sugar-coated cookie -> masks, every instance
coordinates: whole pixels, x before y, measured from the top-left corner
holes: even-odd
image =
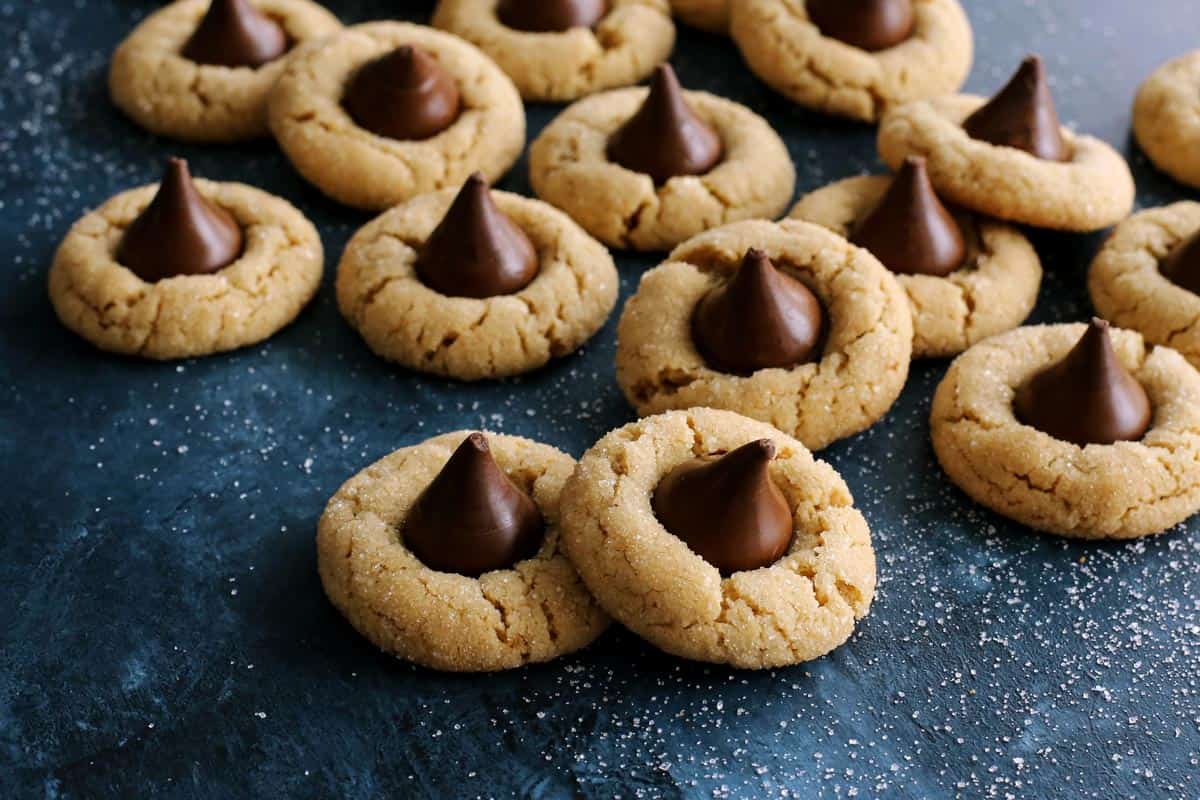
[[[1193,187],[1200,187],[1200,49],[1174,59],[1156,70],[1138,89],[1133,109],[1133,131],[1140,147],[1157,167],[1179,181]]]
[[[687,658],[755,669],[792,665],[822,656],[845,642],[869,609],[876,588],[875,559],[868,527],[840,476],[824,462],[817,461],[801,443],[766,424],[724,411],[699,408],[649,417],[617,429],[600,440],[584,456],[564,488],[561,513],[565,550],[601,606],[626,627],[664,651]],[[780,558],[767,565],[726,575],[666,528],[655,512],[655,496],[669,472],[693,459],[725,454],[762,439],[771,447],[770,478],[782,494],[793,533]]]

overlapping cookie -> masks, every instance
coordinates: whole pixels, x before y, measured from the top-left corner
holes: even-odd
[[[231,142],[268,136],[267,97],[296,45],[339,31],[341,23],[318,3],[301,0],[178,0],[151,14],[119,45],[112,59],[108,80],[112,100],[135,122],[154,133],[181,140],[208,142]]]
[[[1019,326],[1034,309],[1043,272],[1035,249],[1017,228],[968,211],[946,209],[930,182],[923,157],[909,156],[895,176],[867,176],[848,178],[817,190],[802,198],[788,216],[822,225],[870,251],[894,274],[908,297],[913,317],[913,357],[940,357],[954,355],[986,337]]]
[[[530,149],[530,180],[538,196],[565,211],[597,239],[612,247],[646,250],[665,250],[713,226],[742,219],[778,216],[784,210],[794,188],[795,172],[785,145],[765,120],[740,104],[702,92],[684,92],[669,64],[657,69],[649,89],[624,89],[593,96],[570,106],[541,133]]]

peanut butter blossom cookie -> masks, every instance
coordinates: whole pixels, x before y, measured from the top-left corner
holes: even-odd
[[[622,624],[662,650],[686,658],[754,669],[787,666],[819,657],[841,645],[868,611],[876,587],[875,560],[868,527],[840,476],[797,441],[770,426],[729,412],[699,408],[646,418],[609,433],[585,454],[563,491],[562,509],[563,538],[567,553],[600,605]]]
[[[880,155],[894,169],[912,154],[925,157],[932,183],[943,198],[955,204],[997,218],[1039,227],[1075,231],[1092,231],[1117,223],[1131,211],[1135,186],[1127,164],[1111,146],[1093,137],[1075,134],[1060,126],[1040,58],[1029,56],[1007,85],[988,101],[969,95],[948,96],[906,104],[888,113],[881,123],[878,140]]]
[[[958,0],[740,0],[732,3],[731,32],[750,69],[774,89],[799,104],[828,113],[873,122],[888,109],[905,102],[952,93],[962,86],[973,60],[972,30]]]
[[[490,191],[483,177],[475,174],[457,191],[452,189],[419,197],[392,209],[358,231],[345,250],[337,278],[338,303],[343,314],[378,355],[413,369],[465,380],[509,376],[530,371],[577,349],[602,326],[616,302],[619,277],[609,252],[559,211],[541,202],[506,193]]]
[[[908,373],[912,342],[912,318],[906,297],[893,276],[871,254],[822,227],[802,222],[744,221],[707,232],[678,247],[663,264],[644,274],[636,294],[627,302],[618,328],[617,377],[625,396],[641,415],[700,406],[728,409],[773,424],[815,450],[867,428],[884,415],[901,392]]]
[[[445,434],[388,455],[349,480],[330,500],[317,528],[318,567],[327,596],[357,630],[384,651],[431,668],[450,671],[496,671],[549,660],[585,647],[609,625],[560,548],[560,495],[575,462],[557,449],[525,439],[507,435],[460,432]]]
[[[733,0],[670,0],[671,9],[675,16],[688,25],[702,29],[711,33],[725,34],[729,32],[730,17]]]
[[[433,18],[433,24],[478,45],[511,77],[525,99],[536,101],[569,101],[599,91],[633,84],[645,78],[655,66],[669,58],[676,37],[666,0],[464,0],[440,0]]]
[[[1137,332],[1111,330],[1099,319],[1087,324],[1024,327],[977,343],[954,362],[935,394],[931,418],[933,447],[948,476],[974,499],[997,512],[1039,530],[1077,538],[1133,538],[1161,532],[1200,510],[1200,374],[1174,349],[1148,346]]]
[[[1165,207],[1150,209],[1134,215],[1117,226],[1094,259],[1089,274],[1089,288],[1092,300],[1099,314],[1116,325],[1136,330],[1150,343],[1169,346],[1183,354],[1194,365],[1200,368],[1200,203],[1183,201]]]
[[[871,252],[894,273],[909,299],[913,317],[913,357],[938,357],[958,354],[980,339],[1019,326],[1033,309],[1043,273],[1033,245],[1015,228],[969,212],[947,210],[931,185],[923,157],[909,156],[895,177],[879,176],[855,177],[839,181],[802,198],[789,216],[825,226]]]
[[[530,178],[538,196],[565,211],[591,234],[611,247],[661,251],[709,228],[740,219],[778,216],[785,208],[794,188],[795,171],[783,142],[763,119],[737,103],[702,92],[684,92],[669,64],[657,69],[649,89],[624,89],[597,95],[570,106],[543,131],[530,150]]]
[[[267,95],[282,72],[293,46],[340,30],[340,22],[318,3],[301,0],[179,0],[150,15],[120,44],[113,57],[109,74],[109,89],[114,102],[135,122],[153,133],[187,141],[230,142],[267,136]]]
[[[344,204],[379,211],[421,194],[459,185],[476,170],[494,181],[508,171],[524,147],[525,117],[521,99],[511,81],[478,49],[454,36],[430,28],[398,22],[378,22],[351,27],[334,36],[299,49],[273,91],[269,103],[270,127],[297,171],[328,195]]]
[[[1133,131],[1140,147],[1157,167],[1179,181],[1193,187],[1200,187],[1200,49],[1173,60],[1156,70],[1142,85],[1137,94],[1133,110]]]
[[[225,351],[261,341],[291,322],[317,291],[323,270],[323,250],[317,231],[301,213],[284,200],[243,184],[192,181],[185,161],[171,159],[161,183],[118,194],[74,224],[57,251],[49,276],[49,296],[62,323],[103,350],[156,359],[174,359]]]

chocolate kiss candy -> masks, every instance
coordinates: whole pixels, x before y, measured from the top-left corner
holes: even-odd
[[[888,49],[910,38],[915,22],[912,0],[807,0],[806,7],[809,18],[816,25],[823,35],[867,51],[876,51]]]
[[[358,125],[378,135],[399,140],[421,140],[429,138],[444,130],[458,118],[461,106],[459,89],[454,79],[424,50],[416,46],[404,45],[381,57],[363,65],[351,79],[344,94],[343,104]]]
[[[231,214],[203,197],[194,185],[185,160],[171,157],[157,192],[152,201],[127,228],[117,248],[116,259],[144,280],[152,282],[179,275],[206,274],[216,272],[233,262],[241,255],[243,244],[242,228]]]
[[[1177,245],[1162,263],[1160,269],[1164,276],[1177,285],[1195,294],[1200,294],[1200,230]]]
[[[577,27],[592,28],[603,18],[607,10],[605,0],[501,0],[497,8],[498,19],[507,27],[528,32],[561,32]]]
[[[723,151],[721,139],[711,127],[697,117],[686,101],[674,70],[667,64],[657,67],[651,82],[649,94],[640,109],[611,136],[607,148],[608,159],[633,171],[650,175],[656,183],[663,183],[675,176],[705,174],[722,159]]]
[[[817,298],[803,283],[779,271],[761,250],[750,249],[738,271],[725,285],[712,290],[697,304],[692,320],[692,335],[699,351],[714,369],[735,374],[748,374],[763,368],[788,367],[816,359],[823,326],[823,311]]]
[[[282,27],[245,0],[212,0],[207,13],[182,50],[183,56],[196,63],[232,67],[257,67],[281,56],[289,49],[288,38]]]
[[[491,196],[486,179],[478,172],[468,178],[443,218],[420,249],[415,265],[419,278],[429,287],[446,296],[481,298],[514,293],[528,285],[538,274],[540,261],[536,249],[523,230],[496,206]]]
[[[1059,119],[1046,81],[1044,65],[1038,56],[1032,55],[1026,58],[1010,81],[983,106],[974,112],[963,124],[965,131],[973,138],[997,145],[1021,149],[1041,159],[1051,161],[1065,161],[1068,157],[1067,147],[1062,137]]]
[[[403,524],[402,541],[423,564],[433,569],[475,577],[487,572],[508,567],[535,554],[543,540],[544,520],[537,506],[497,465],[482,433],[472,433],[461,444],[440,472],[418,498]]]
[[[653,510],[664,527],[725,575],[771,565],[785,553],[793,537],[793,514],[782,492],[770,477],[769,465],[776,452],[774,442],[761,438],[723,456],[697,459],[684,463],[667,474],[657,486],[652,499]]]
[[[868,250],[894,273],[944,276],[958,269],[964,261],[966,249],[961,231],[957,223],[936,195],[928,176],[924,158],[909,156],[880,202],[855,228],[850,238],[851,242]]]
[[[1075,346],[1061,361],[1037,374],[1017,390],[1014,406],[1017,417],[1024,423],[1060,439],[1079,445],[1103,444],[1140,439],[1149,426],[1152,414],[1149,400],[1143,388],[1118,360],[1111,344],[1107,322],[1096,318]]]

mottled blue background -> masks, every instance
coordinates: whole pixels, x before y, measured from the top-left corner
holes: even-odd
[[[466,387],[405,372],[375,359],[335,311],[331,279],[344,242],[368,216],[336,206],[304,183],[270,142],[235,148],[179,146],[139,132],[110,106],[105,87],[106,60],[121,37],[157,4],[146,0],[0,0],[0,269],[4,270],[0,348],[0,797],[348,797],[410,796],[661,797],[1198,797],[1200,750],[1200,524],[1140,543],[1078,545],[1031,533],[974,506],[944,479],[927,444],[927,404],[946,362],[917,363],[901,400],[880,425],[823,453],[846,477],[872,526],[881,571],[878,599],[850,643],[825,659],[794,669],[749,674],[677,661],[617,629],[575,658],[501,675],[445,677],[376,653],[328,605],[315,574],[314,526],[327,497],[351,474],[390,451],[444,430],[480,426],[540,438],[579,456],[602,433],[632,418],[612,378],[615,318],[583,352],[521,380]],[[319,224],[328,253],[325,288],[294,325],[263,345],[230,355],[163,366],[104,355],[59,327],[46,297],[45,276],[55,246],[76,217],[118,191],[155,180],[168,153],[186,155],[199,175],[251,182],[292,200]],[[1128,143],[1129,110],[1135,85],[1160,62],[1197,45],[1200,7],[1184,0],[1146,0],[1133,4],[1087,0],[967,0],[979,50],[970,89],[994,90],[1028,50],[1045,55],[1064,121],[1109,140],[1130,155],[1144,207],[1195,194],[1157,175]],[[790,106],[748,75],[728,41],[684,31],[674,61],[686,84],[739,99],[764,115],[784,134],[799,170],[800,191],[878,167],[870,128],[814,116]],[[1035,233],[1048,272],[1035,320],[1079,320],[1089,313],[1083,274],[1100,238]],[[392,16],[426,19],[430,2],[328,0],[346,23]],[[620,256],[624,296],[654,258]],[[529,192],[524,161],[502,187]],[[557,109],[531,107],[531,134]]]

